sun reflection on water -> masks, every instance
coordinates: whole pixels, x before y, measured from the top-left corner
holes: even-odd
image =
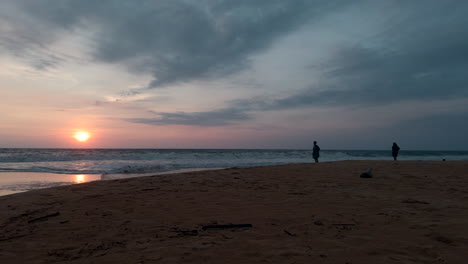
[[[87,179],[85,178],[87,178],[86,175],[80,174],[79,175],[75,175],[74,178],[74,182],[77,183],[81,183],[86,182]]]

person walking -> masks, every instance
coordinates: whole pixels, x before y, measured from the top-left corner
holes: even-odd
[[[392,155],[395,161],[397,160],[398,153],[400,149],[400,147],[394,142],[393,141],[392,151]]]
[[[314,141],[313,144],[314,144],[312,154],[312,156],[316,163],[320,162],[318,160],[318,159],[320,156],[319,151],[320,153],[320,147],[318,146],[316,141]]]

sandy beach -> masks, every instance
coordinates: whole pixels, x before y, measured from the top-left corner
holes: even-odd
[[[313,164],[302,164],[249,168],[238,168],[93,182],[38,190],[0,197],[0,263],[253,263],[468,263],[468,161],[429,162],[425,161],[345,161]],[[358,176],[368,168],[373,168],[373,178],[365,179]],[[250,224],[246,227],[213,226],[212,225]]]

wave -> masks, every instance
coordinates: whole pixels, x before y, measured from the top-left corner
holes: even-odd
[[[310,150],[96,150],[77,150],[65,149],[61,150],[39,149],[0,149],[0,172],[42,172],[68,174],[118,174],[141,173],[156,173],[181,169],[243,167],[274,165],[293,163],[306,163],[312,161]],[[352,150],[323,150],[321,156],[320,161],[359,160],[392,160],[390,151]],[[468,160],[468,152],[464,151],[400,151],[399,160]]]
[[[129,166],[124,166],[126,167],[116,169],[116,173],[120,173],[124,174],[131,173],[139,173],[158,172],[164,169],[163,168],[163,167],[159,165],[155,165],[139,166],[133,166],[127,165]]]

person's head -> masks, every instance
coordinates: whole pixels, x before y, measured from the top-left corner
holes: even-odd
[[[394,147],[396,144],[397,146],[396,142],[393,142]]]
[[[317,143],[317,141],[314,141],[313,144],[316,145]]]

